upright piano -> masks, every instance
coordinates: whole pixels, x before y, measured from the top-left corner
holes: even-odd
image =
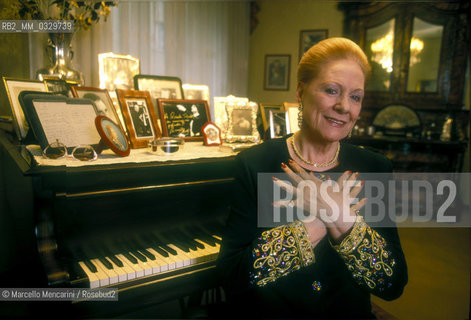
[[[113,317],[138,309],[191,295],[217,286],[215,263],[221,239],[221,229],[226,218],[233,181],[234,155],[228,153],[222,157],[138,163],[98,164],[89,163],[79,167],[38,165],[29,151],[9,134],[0,130],[0,219],[1,249],[7,259],[0,266],[2,272],[1,287],[36,287],[117,288],[119,299],[117,303],[84,301],[62,305],[65,311],[80,315],[98,317]]]

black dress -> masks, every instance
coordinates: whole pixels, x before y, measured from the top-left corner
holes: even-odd
[[[281,172],[281,163],[288,163],[290,157],[286,142],[287,137],[274,139],[240,153],[236,159],[236,184],[234,189],[230,215],[227,221],[217,266],[228,300],[228,315],[241,317],[276,318],[356,318],[367,319],[374,318],[371,312],[370,293],[387,300],[392,300],[400,296],[407,281],[407,268],[396,228],[371,228],[359,217],[350,234],[355,240],[335,246],[326,235],[311,252],[303,246],[302,224],[278,227],[274,229],[257,228],[257,174],[263,172]],[[390,161],[382,156],[346,143],[342,143],[339,155],[339,165],[323,174],[348,171],[363,173],[370,172],[392,173],[392,167]],[[274,239],[278,237],[278,241],[289,247],[290,253],[274,249]],[[289,255],[284,262],[276,257],[276,253]],[[294,238],[297,242],[295,246],[288,245]]]

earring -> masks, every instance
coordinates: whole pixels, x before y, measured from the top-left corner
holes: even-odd
[[[299,102],[298,111],[298,124],[299,128],[301,128],[303,123],[303,106],[302,102]]]
[[[349,140],[352,136],[353,127],[349,132],[347,136],[347,137]]]

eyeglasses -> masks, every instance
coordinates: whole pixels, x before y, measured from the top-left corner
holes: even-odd
[[[49,144],[42,152],[44,157],[51,159],[59,159],[64,158],[69,156],[68,154],[67,147],[57,140]],[[82,161],[92,161],[97,159],[97,154],[91,145],[77,145],[72,151],[70,155],[73,158]]]

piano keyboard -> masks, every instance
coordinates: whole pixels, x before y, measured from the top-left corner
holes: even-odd
[[[119,284],[120,283],[145,277],[202,263],[216,260],[220,247],[221,237],[214,235],[183,241],[173,241],[169,243],[162,243],[142,249],[128,251],[124,251],[118,254],[112,254],[106,255],[93,259],[84,259],[78,262],[79,269],[83,271],[88,279],[91,289],[96,288]]]

